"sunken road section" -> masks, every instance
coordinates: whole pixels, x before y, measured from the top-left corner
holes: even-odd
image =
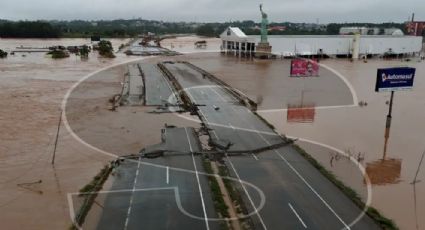
[[[203,173],[202,161],[200,156],[196,156],[192,153],[200,150],[200,145],[197,137],[192,128],[165,128],[164,132],[169,147],[176,147],[176,150],[187,152],[188,154],[157,158],[153,159],[139,158],[134,161],[125,160],[116,168],[113,185],[105,200],[103,211],[97,229],[174,229],[209,229],[213,230],[220,229],[220,221],[207,221],[207,218],[217,218],[207,178]]]
[[[158,84],[162,87],[170,86],[168,93],[178,91],[186,107],[198,114],[210,137],[210,142],[217,155],[221,156],[231,175],[238,182],[233,182],[241,195],[248,212],[256,213],[251,218],[256,229],[380,229],[368,216],[357,219],[363,213],[358,207],[293,148],[284,137],[279,135],[259,117],[247,107],[246,100],[240,97],[229,88],[215,80],[213,76],[188,63],[180,62],[165,62],[158,65],[161,72],[157,72],[156,66],[140,65],[145,81],[145,86]],[[98,229],[218,229],[223,226],[221,222],[208,219],[217,217],[207,177],[203,171],[201,155],[202,151],[199,139],[193,128],[166,127],[162,133],[162,143],[148,147],[141,151],[144,156],[148,153],[154,153],[155,159],[138,157],[136,161],[125,160],[115,171],[115,179],[111,191],[107,193],[103,212],[98,225]],[[146,99],[150,93],[153,100],[160,101],[162,93],[146,91]],[[249,182],[261,190],[262,194],[247,185],[241,181]],[[151,78],[152,83],[147,83],[146,79]]]
[[[222,147],[225,153],[225,163],[235,178],[252,183],[264,192],[266,199],[265,206],[252,218],[257,229],[379,229],[375,222],[367,216],[355,221],[363,212],[334,185],[290,146],[277,147],[257,154],[252,153],[257,150],[283,143],[285,139],[274,132],[268,125],[242,104],[240,98],[236,98],[229,90],[213,80],[211,75],[207,76],[190,64],[182,62],[165,62],[163,65],[184,90],[185,94],[190,98],[191,102],[197,105],[198,113],[205,126],[208,127],[211,142]],[[239,190],[243,195],[249,211],[254,211],[260,204],[261,196],[250,188],[240,183]],[[233,156],[226,152],[237,152],[241,154]]]

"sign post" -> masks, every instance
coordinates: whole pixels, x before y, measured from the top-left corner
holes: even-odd
[[[391,91],[391,95],[389,105],[389,111],[386,120],[385,138],[384,153],[383,157],[385,160],[387,149],[387,145],[390,134],[390,132],[392,117],[393,102],[394,96],[395,91],[408,90],[412,89],[416,70],[415,68],[403,67],[393,68],[378,69],[376,82],[375,89],[376,92],[386,92]]]
[[[392,118],[392,110],[394,94],[394,91],[391,91],[391,96],[389,104],[389,111],[387,116],[386,125],[385,136],[384,153],[383,159],[387,158],[386,157],[387,149],[388,140],[390,135],[390,131]]]

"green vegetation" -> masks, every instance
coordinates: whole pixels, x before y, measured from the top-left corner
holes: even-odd
[[[226,179],[223,178],[223,181],[231,199],[233,203],[236,208],[236,212],[240,214],[244,214],[247,215],[248,211],[239,192],[235,186],[232,180]],[[253,224],[251,218],[247,217],[239,220],[242,225],[243,230],[244,229],[253,229]],[[219,175],[222,177],[229,178],[230,174],[228,168],[224,165],[220,166],[219,167]]]
[[[88,38],[95,35],[106,38],[117,37],[121,38],[132,37],[149,32],[157,34],[195,34],[212,37],[217,36],[229,26],[240,27],[247,35],[259,35],[260,17],[257,22],[250,20],[219,23],[172,22],[136,19],[126,20],[111,20],[89,21],[78,20],[70,21],[22,21],[16,22],[0,20],[0,37],[29,38],[45,38],[68,37],[84,37]],[[346,26],[362,26],[384,28],[395,27],[405,31],[405,23],[331,23],[327,25],[322,24],[306,23],[276,22],[271,22],[268,28],[283,28],[279,30],[268,31],[270,35],[303,35],[307,34],[316,35],[331,35],[338,34],[341,27]]]
[[[196,31],[196,33],[198,36],[213,37],[217,36],[221,31],[215,31],[214,27],[213,26],[209,24],[204,24],[206,25],[199,26]]]
[[[228,212],[228,207],[225,202],[223,198],[223,194],[222,194],[218,183],[215,177],[213,176],[208,176],[209,183],[215,208],[219,213],[222,216],[220,217],[229,218],[230,216]],[[214,174],[210,161],[204,158],[203,159],[203,165],[204,169],[207,174]]]
[[[359,208],[364,209],[365,205],[360,196],[351,188],[347,186],[336,177],[333,173],[329,171],[325,168],[315,159],[311,156],[303,149],[299,145],[293,144],[294,149],[315,167],[322,174],[334,184],[349,198],[356,204]],[[372,207],[367,207],[366,214],[374,220],[382,229],[387,230],[397,230],[399,229],[393,221],[383,216],[379,211]]]
[[[61,34],[59,28],[52,26],[50,23],[42,21],[26,21],[12,22],[6,21],[8,22],[0,22],[0,37],[7,38],[55,38],[60,37]]]
[[[103,40],[98,43],[98,49],[99,53],[102,57],[111,58],[115,58],[115,55],[113,53],[113,48],[111,42],[106,40]]]
[[[79,50],[79,54],[82,59],[87,59],[90,52],[90,50],[88,46],[87,45],[83,45]]]
[[[8,54],[8,53],[0,49],[0,58],[6,58]]]
[[[74,221],[80,226],[83,224],[88,213],[97,196],[97,192],[101,190],[104,184],[112,170],[113,169],[109,165],[105,165],[101,170],[93,179],[90,183],[86,185],[78,192],[82,193],[78,196],[83,197],[84,197],[84,201],[77,214]],[[69,229],[77,229],[76,226],[72,225]]]
[[[49,54],[50,56],[51,54],[53,59],[57,59],[68,58],[70,56],[68,52],[64,50],[58,49],[56,49],[47,53]]]

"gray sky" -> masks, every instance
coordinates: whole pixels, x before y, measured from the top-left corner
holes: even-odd
[[[264,2],[264,9],[268,14],[271,21],[280,22],[284,21],[299,22],[315,22],[318,18],[320,23],[337,22],[399,22],[406,21],[412,12],[416,12],[416,19],[425,21],[425,4],[423,0],[305,0],[0,0],[0,18],[13,20],[56,19],[63,20],[81,19],[85,20],[98,19],[125,19],[138,18],[169,21],[195,21],[202,22],[238,20],[252,20],[259,21],[260,16],[258,6],[260,2]]]

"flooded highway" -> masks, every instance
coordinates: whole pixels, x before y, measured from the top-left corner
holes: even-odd
[[[216,53],[207,53],[165,59],[178,59],[190,61],[209,71],[259,104],[258,112],[282,134],[299,139],[299,144],[310,154],[365,198],[365,184],[355,165],[337,151],[353,156],[365,167],[373,184],[372,205],[396,222],[401,229],[425,229],[425,221],[421,216],[425,216],[425,169],[420,169],[418,176],[419,183],[412,184],[422,154],[425,149],[424,139],[425,135],[425,106],[423,98],[425,97],[425,62],[393,60],[389,61],[374,59],[366,63],[331,59],[320,62],[340,73],[346,82],[325,67],[320,68],[320,77],[316,79],[289,79],[289,62],[285,60],[264,61],[260,60],[248,60]],[[93,176],[101,165],[111,159],[84,146],[63,130],[63,138],[59,147],[60,154],[56,167],[45,169],[50,163],[51,144],[56,128],[60,104],[66,92],[75,82],[91,72],[132,59],[119,54],[116,60],[103,59],[93,56],[85,63],[74,57],[58,61],[45,58],[43,54],[33,53],[25,56],[17,55],[0,60],[1,96],[0,103],[4,109],[0,115],[0,122],[8,131],[1,134],[0,157],[1,184],[0,209],[5,210],[0,218],[5,227],[14,228],[19,218],[29,218],[33,227],[48,228],[42,219],[53,218],[52,225],[57,228],[66,228],[70,222],[64,193],[77,191]],[[194,126],[198,123],[169,114],[151,115],[148,108],[125,108],[120,112],[121,120],[108,110],[106,101],[113,94],[119,92],[125,69],[118,66],[100,73],[75,90],[74,112],[70,114],[69,120],[74,122],[76,133],[87,142],[103,150],[119,155],[123,155],[139,150],[145,146],[159,142],[159,133],[150,134],[145,130],[158,130],[167,122],[182,126]],[[388,110],[389,93],[374,93],[377,67],[408,66],[417,68],[414,90],[396,93],[393,112],[393,123],[385,154],[384,147],[385,116]],[[0,46],[13,48],[22,44],[46,44],[45,40],[8,40],[0,39]],[[173,42],[174,50],[194,51],[191,39],[182,43]],[[21,183],[34,182],[43,179],[43,184],[32,185],[31,189],[51,195],[47,196],[16,186]],[[49,41],[48,44],[73,44],[87,41],[82,38],[56,41]],[[45,212],[24,211],[28,203]],[[218,49],[218,43],[211,42],[208,49]],[[367,106],[357,106],[360,101],[367,102]],[[49,210],[44,209],[47,202],[51,204]],[[125,42],[120,40],[112,43],[118,45]],[[92,100],[78,100],[79,97],[85,99],[91,96]],[[141,127],[134,125],[137,120]],[[157,62],[153,59],[146,62]],[[13,216],[17,211],[21,214]]]

